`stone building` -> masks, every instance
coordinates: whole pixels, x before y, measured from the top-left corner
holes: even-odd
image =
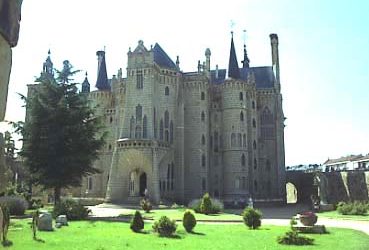
[[[94,163],[103,173],[84,179],[81,191],[81,196],[103,197],[110,202],[137,202],[147,189],[148,196],[155,202],[163,200],[184,203],[202,196],[205,192],[226,202],[231,203],[245,201],[251,197],[256,201],[273,202],[285,202],[284,119],[279,71],[278,38],[276,34],[271,34],[272,66],[258,67],[250,67],[245,44],[242,67],[238,66],[234,43],[232,36],[228,69],[211,68],[211,50],[206,48],[204,64],[199,62],[196,72],[184,72],[179,69],[179,57],[174,63],[158,43],[148,49],[141,40],[135,49],[127,52],[128,62],[125,78],[121,70],[109,80],[106,69],[105,51],[98,51],[98,76],[96,84],[97,90],[91,91],[87,76],[82,84],[82,92],[88,95],[97,115],[103,116],[108,134],[106,145],[101,151],[99,160]]]

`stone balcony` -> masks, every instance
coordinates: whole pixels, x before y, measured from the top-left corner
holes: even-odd
[[[149,139],[135,139],[127,138],[123,138],[118,140],[117,141],[117,145],[118,149],[137,148],[145,148],[149,147],[162,148],[170,148],[170,144],[167,142],[160,141]]]

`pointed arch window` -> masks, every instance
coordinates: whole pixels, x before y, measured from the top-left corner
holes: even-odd
[[[132,116],[130,120],[130,138],[133,138],[134,134],[134,128],[135,120],[133,116]]]
[[[238,145],[237,143],[238,147],[240,147],[242,146],[242,134],[240,133],[238,133]]]
[[[173,121],[171,121],[170,124],[170,143],[173,143],[174,139],[174,132],[173,125]]]
[[[240,121],[244,121],[244,114],[241,110],[240,115]]]
[[[167,85],[165,88],[165,96],[169,96],[169,88]]]
[[[254,180],[254,191],[257,192],[258,192],[258,184],[256,180]]]
[[[219,136],[217,131],[215,131],[214,134],[214,152],[218,152],[219,148]]]
[[[147,138],[147,119],[146,115],[144,115],[143,122],[143,129],[142,136],[143,138]]]
[[[252,101],[252,109],[255,109],[256,108],[255,101]]]
[[[257,161],[258,160],[254,159],[254,169],[257,169]]]
[[[136,106],[136,122],[140,122],[142,119],[142,107],[140,104]]]
[[[239,95],[239,100],[241,100],[242,102],[243,98],[243,92],[240,92]]]
[[[164,131],[165,135],[165,141],[168,142],[169,142],[169,133],[168,129],[165,129],[165,133]]]
[[[253,128],[256,128],[256,120],[254,118],[252,124],[253,124]]]
[[[204,168],[206,165],[206,158],[205,154],[202,154],[201,159],[201,166]]]
[[[271,163],[269,159],[266,161],[266,170],[269,171],[271,170]]]
[[[157,136],[157,130],[156,115],[156,109],[154,106],[153,114],[153,118],[154,132],[154,137],[156,140]]]
[[[261,120],[260,118],[261,125],[272,124],[273,124],[273,115],[269,109],[268,107],[265,107],[261,115]]]
[[[201,92],[201,100],[205,100],[205,92]]]
[[[245,167],[246,163],[246,159],[245,154],[242,154],[241,159],[241,166],[244,167]]]
[[[235,147],[236,145],[236,135],[237,134],[233,133],[231,135],[231,147]]]
[[[255,139],[253,142],[253,149],[256,150],[257,146]]]
[[[166,129],[169,128],[169,113],[166,109],[164,116],[164,125]]]
[[[201,142],[202,145],[205,145],[205,135],[202,135]]]
[[[205,113],[203,110],[201,113],[201,121],[204,122],[205,120]]]
[[[137,125],[135,131],[135,138],[140,139],[141,139],[141,126]]]
[[[164,138],[164,126],[162,118],[160,121],[160,140],[163,140]]]
[[[247,141],[246,140],[246,134],[243,134],[243,147],[246,148]]]
[[[142,70],[137,70],[136,75],[136,85],[137,89],[142,89],[143,87],[143,77]]]

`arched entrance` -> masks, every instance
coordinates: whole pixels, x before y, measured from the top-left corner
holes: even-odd
[[[140,175],[139,180],[139,192],[140,196],[144,196],[145,195],[145,191],[147,187],[147,176],[145,172],[144,172]]]
[[[286,185],[286,199],[288,204],[292,204],[297,203],[298,198],[298,194],[296,186],[293,183],[289,182]]]

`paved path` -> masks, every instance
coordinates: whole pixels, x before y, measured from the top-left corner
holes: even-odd
[[[265,208],[261,208],[263,215],[264,219],[262,220],[262,224],[267,225],[272,225],[289,226],[290,218],[300,212],[307,210],[306,207],[299,205],[294,206],[276,207]],[[362,231],[369,235],[369,221],[360,221],[337,219],[332,219],[319,217],[317,224],[324,225],[328,228],[330,227],[345,228],[353,229]],[[93,217],[115,217],[123,213],[129,213],[133,209],[137,209],[137,207],[120,205],[110,204],[101,204],[96,206],[90,206],[89,209],[91,209]],[[242,210],[238,210],[226,210],[228,212],[236,214],[240,214]],[[224,222],[218,222],[221,223],[226,223]]]

